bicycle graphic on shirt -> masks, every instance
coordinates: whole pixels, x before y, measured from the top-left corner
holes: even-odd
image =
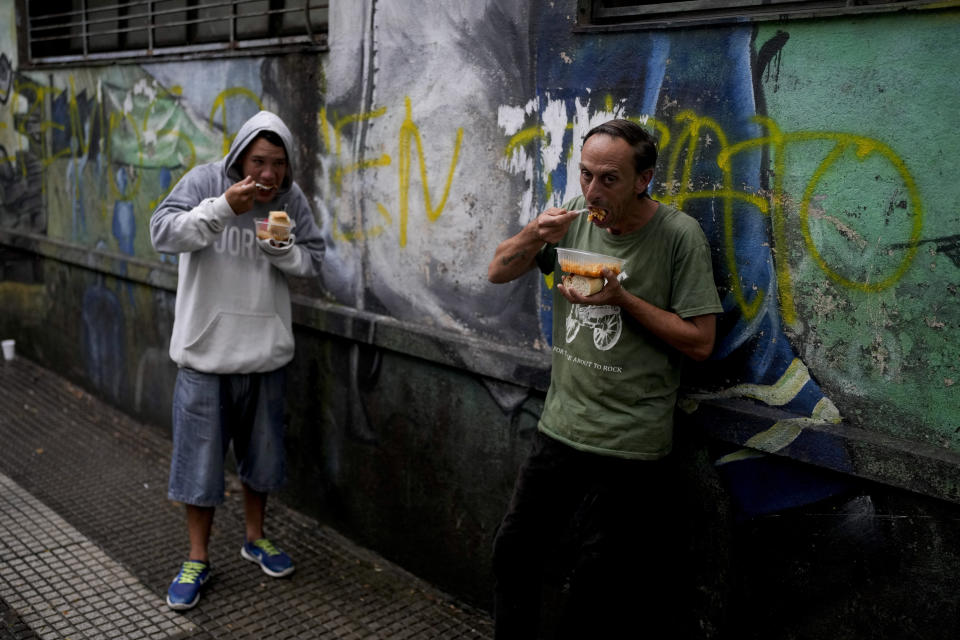
[[[585,305],[573,304],[569,314],[565,321],[566,343],[572,342],[582,327],[586,327],[592,331],[592,336],[595,347],[601,351],[610,350],[617,342],[622,332],[622,321],[619,307],[608,305]]]

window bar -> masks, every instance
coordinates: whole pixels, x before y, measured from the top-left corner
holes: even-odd
[[[238,8],[236,3],[232,2],[230,8],[231,16],[230,21],[229,44],[232,48],[235,45],[237,36],[236,32],[237,26],[237,12]]]
[[[307,0],[304,4],[304,23],[306,28],[308,39],[309,37],[310,42],[314,42],[311,20],[310,21],[311,4],[311,0]]]
[[[148,0],[146,4],[147,12],[146,21],[147,43],[147,49],[152,54],[154,47],[154,16],[153,14],[154,4],[153,0]]]
[[[85,57],[89,54],[87,32],[87,0],[82,0],[81,5],[81,39],[83,56]]]
[[[118,3],[116,7],[117,16],[115,24],[115,30],[117,38],[117,48],[122,50],[127,48],[128,39],[127,35],[128,31],[134,30],[128,28],[130,23],[127,17],[129,13],[129,5]]]
[[[32,13],[30,10],[30,4],[29,0],[27,2],[27,15],[25,19],[27,24],[26,33],[26,47],[27,57],[32,60],[33,58],[33,45],[32,38],[33,24]]]
[[[190,45],[195,44],[197,33],[197,23],[199,23],[197,6],[198,4],[197,0],[187,0],[186,4],[187,8],[185,15],[186,35],[186,39],[185,44]]]
[[[280,32],[283,22],[283,12],[285,4],[284,0],[269,0],[267,14],[267,38],[274,34]]]
[[[29,8],[40,0],[24,0],[28,10],[28,27],[23,33],[30,52],[39,46],[49,49],[50,53],[38,56],[37,60],[58,62],[81,59],[94,60],[122,57],[132,33],[146,31],[141,41],[145,47],[140,55],[156,55],[160,28],[186,26],[187,36],[180,46],[162,47],[162,54],[176,54],[202,51],[250,49],[260,46],[276,46],[295,41],[315,43],[322,30],[322,25],[313,26],[311,11],[314,7],[327,8],[328,2],[311,0],[296,8],[290,0],[270,0],[267,7],[256,15],[266,15],[272,24],[266,37],[251,37],[243,41],[242,21],[255,15],[244,12],[243,7],[262,0],[185,0],[177,8],[163,8],[158,0],[117,0],[112,3],[84,0],[74,0],[74,10],[31,18]],[[215,42],[194,44],[197,26],[208,19],[199,15],[202,10],[211,7],[229,7],[226,18],[229,22],[229,40],[217,46]],[[298,13],[303,9],[299,34],[287,33],[282,25],[285,15]],[[116,36],[116,50],[100,51],[102,38]],[[158,22],[166,17],[172,18],[170,22]],[[54,52],[61,49],[65,50],[61,56]]]

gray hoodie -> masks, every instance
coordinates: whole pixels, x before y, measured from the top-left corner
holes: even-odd
[[[261,111],[241,126],[226,157],[219,161],[198,166],[186,173],[152,215],[150,226],[152,244],[159,253],[179,254],[179,275],[174,322],[169,353],[176,364],[204,372],[218,374],[264,372],[280,368],[293,358],[294,346],[289,289],[285,275],[318,276],[325,245],[305,196],[293,178],[292,135],[281,119],[271,112]],[[273,201],[263,204],[255,202],[253,210],[236,216],[223,195],[229,186],[243,179],[239,166],[243,150],[265,129],[280,135],[287,152],[287,173]],[[267,217],[270,210],[285,209],[294,224],[294,241],[280,248],[256,237],[254,218]]]

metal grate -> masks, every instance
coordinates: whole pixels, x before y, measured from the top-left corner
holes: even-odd
[[[182,507],[165,499],[171,454],[170,431],[140,423],[51,372],[18,355],[14,361],[0,361],[0,617],[0,640],[54,640],[103,638],[121,640],[193,639],[272,640],[303,638],[314,640],[489,640],[494,634],[490,616],[457,600],[312,519],[271,498],[268,521],[270,534],[295,560],[298,568],[289,578],[271,579],[239,555],[244,525],[242,486],[234,473],[226,473],[227,501],[218,509],[210,542],[214,578],[205,586],[200,605],[182,615],[174,626],[165,605],[144,608],[146,600],[161,601],[188,547]],[[90,567],[109,565],[109,588],[99,584]],[[42,561],[29,577],[19,564],[26,559]],[[17,518],[4,517],[4,509],[17,500]],[[81,625],[100,616],[100,627],[84,632]],[[171,637],[173,626],[197,629]],[[72,591],[62,607],[58,590]],[[130,575],[115,578],[117,567]]]
[[[33,64],[107,60],[177,55],[228,53],[295,46],[317,48],[326,46],[329,0],[25,0],[27,15],[23,31],[29,61]]]
[[[709,23],[752,20],[763,20],[882,12],[927,8],[944,4],[941,0],[688,0],[677,2],[661,2],[657,0],[578,0],[578,27],[643,26],[681,26],[693,23]]]

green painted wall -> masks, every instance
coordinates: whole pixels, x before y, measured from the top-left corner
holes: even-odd
[[[801,23],[789,26],[790,38],[764,82],[768,112],[791,139],[783,145],[784,184],[785,278],[792,280],[796,318],[790,327],[811,370],[846,415],[869,428],[959,451],[960,345],[955,333],[960,320],[958,232],[960,228],[960,185],[950,168],[960,149],[960,129],[955,125],[960,17],[954,12],[907,17],[897,16]],[[764,40],[777,28],[765,26],[756,39]]]

